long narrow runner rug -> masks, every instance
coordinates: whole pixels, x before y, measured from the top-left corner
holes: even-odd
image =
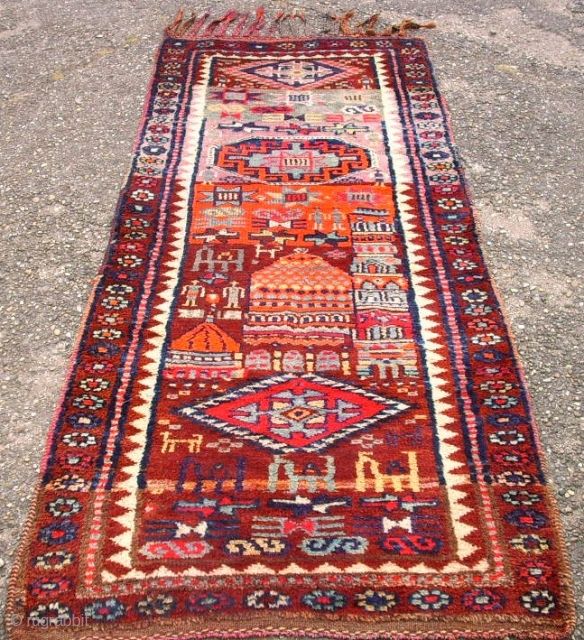
[[[120,199],[113,238],[97,283],[50,438],[34,510],[11,582],[8,617],[11,638],[129,640],[285,637],[355,639],[438,638],[561,638],[574,624],[571,587],[556,509],[548,489],[522,376],[478,245],[470,203],[423,41],[395,28],[376,36],[374,20],[362,24],[359,34],[310,39],[261,37],[264,18],[229,13],[221,19],[177,19],[160,48],[129,179]],[[347,15],[339,22],[349,34]]]

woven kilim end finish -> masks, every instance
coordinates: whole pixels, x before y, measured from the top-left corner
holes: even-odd
[[[121,197],[113,240],[97,285],[52,434],[36,504],[12,582],[10,598],[11,638],[101,639],[290,637],[373,638],[561,638],[573,625],[572,597],[555,507],[548,491],[521,373],[478,246],[470,204],[423,42],[417,39],[381,37],[276,40],[167,37],[160,50],[131,173]]]

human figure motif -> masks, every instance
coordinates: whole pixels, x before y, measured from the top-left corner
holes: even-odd
[[[232,281],[229,286],[224,287],[222,291],[223,297],[227,299],[226,308],[240,308],[240,298],[243,298],[245,294],[245,289],[238,284],[237,281]]]
[[[212,184],[213,180],[213,166],[207,166],[203,172],[203,183],[206,184]]]
[[[324,221],[323,213],[317,208],[315,208],[313,212],[313,217],[314,225],[315,229],[319,229],[322,228]]]
[[[190,284],[186,285],[182,289],[182,294],[186,296],[186,300],[184,306],[188,307],[192,307],[197,306],[197,300],[199,296],[205,296],[206,291],[204,286],[197,280],[193,280]]]
[[[343,224],[343,218],[342,214],[340,210],[335,208],[332,215],[333,215],[333,230],[339,230],[342,228]]]

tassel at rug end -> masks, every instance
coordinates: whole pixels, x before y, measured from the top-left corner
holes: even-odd
[[[387,36],[408,37],[408,30],[433,29],[437,26],[435,22],[423,23],[419,23],[411,19],[404,19],[398,24],[392,24],[386,27],[377,28],[380,18],[380,14],[375,14],[363,21],[353,26],[351,22],[355,16],[355,11],[351,10],[341,15],[335,16],[331,16],[339,25],[340,35],[357,37],[370,36]]]
[[[176,37],[181,37],[187,35],[194,25],[198,24],[201,20],[205,21],[209,14],[205,14],[197,20],[197,15],[193,12],[187,17],[185,17],[185,11],[182,7],[177,13],[173,22],[165,30],[167,36]]]
[[[192,38],[201,37],[232,37],[250,39],[265,36],[270,37],[300,37],[307,36],[306,29],[308,23],[305,13],[298,9],[288,12],[282,11],[270,20],[264,8],[260,7],[253,13],[230,10],[221,17],[214,17],[208,12],[198,15],[194,13],[188,14],[181,8],[177,13],[173,21],[166,29],[166,35],[172,37]],[[355,18],[355,10],[349,10],[343,14],[330,17],[337,22],[340,35],[352,37],[407,37],[410,30],[429,29],[437,28],[435,22],[420,23],[408,18],[403,20],[398,24],[380,25],[381,14],[377,13],[356,24],[352,24]]]
[[[207,12],[199,15],[193,13],[188,16],[181,7],[172,23],[168,25],[165,31],[167,36],[183,38],[208,37],[234,37],[251,38],[263,36],[267,24],[266,13],[264,7],[260,7],[253,13],[230,10],[220,17],[215,17]],[[272,22],[276,25],[289,15],[280,15]]]
[[[397,27],[397,35],[400,37],[408,37],[408,30],[431,29],[435,29],[437,25],[433,22],[425,23],[418,23],[410,19],[404,19]]]

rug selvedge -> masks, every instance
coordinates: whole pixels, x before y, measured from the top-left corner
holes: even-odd
[[[476,238],[471,206],[423,41],[407,38],[337,38],[275,41],[167,38],[162,46],[131,174],[120,201],[114,238],[103,267],[52,437],[32,527],[11,589],[10,608],[30,625],[10,629],[14,638],[56,634],[57,638],[246,637],[276,634],[348,638],[431,637],[562,637],[573,623],[571,593],[553,499],[549,496],[524,384]],[[73,628],[64,623],[74,616],[84,617],[85,626]]]

